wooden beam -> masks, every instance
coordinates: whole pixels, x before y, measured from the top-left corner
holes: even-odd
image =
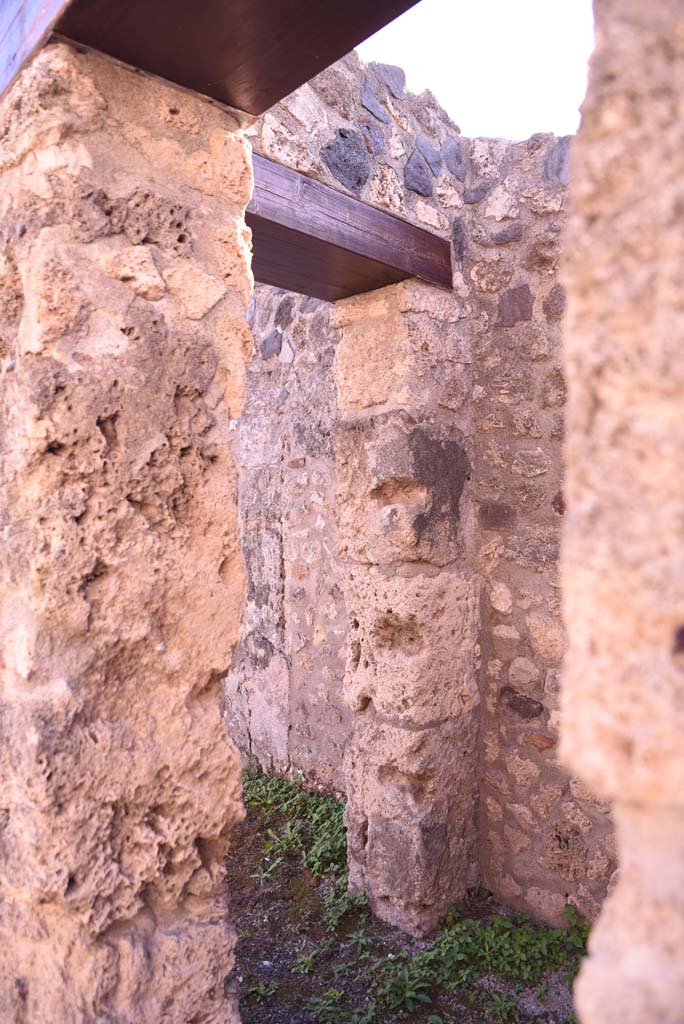
[[[7,90],[23,66],[42,45],[52,30],[54,25],[65,12],[72,0],[0,0],[0,97]]]
[[[448,241],[274,162],[254,154],[255,189],[245,217],[253,232],[253,271],[257,281],[332,301],[387,285],[413,276],[446,288],[453,287],[450,248]]]
[[[195,0],[73,0],[56,27],[60,34],[249,114],[259,115],[413,5],[418,0]],[[15,0],[0,0],[12,4]]]

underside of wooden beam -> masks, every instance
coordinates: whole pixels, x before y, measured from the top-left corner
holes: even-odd
[[[414,276],[449,289],[452,285],[450,247],[447,241],[290,169],[254,154],[255,188],[253,198],[247,210],[247,221],[253,232],[253,271],[257,281],[331,301],[368,291]]]
[[[0,0],[0,97],[4,93],[24,65],[42,45],[61,16],[66,10],[72,0]]]
[[[418,0],[201,0],[193,3],[188,0],[70,0],[55,29],[64,36],[247,113],[258,116],[412,6]],[[21,6],[20,0],[0,0],[0,5]]]

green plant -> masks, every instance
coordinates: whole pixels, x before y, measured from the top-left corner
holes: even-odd
[[[364,1007],[353,1010],[349,1019],[349,1024],[370,1024],[374,1021],[377,1005],[375,1001],[371,1000]]]
[[[246,998],[259,1002],[264,1002],[271,998],[277,990],[278,986],[275,982],[267,984],[261,980],[258,983],[246,990]]]
[[[310,974],[313,968],[315,957],[314,952],[307,955],[303,954],[299,955],[290,967],[290,973],[295,974]]]
[[[389,1008],[393,1010],[407,1010],[411,1012],[422,1003],[429,1004],[432,1000],[428,993],[429,983],[428,979],[404,965],[396,971],[388,974],[384,981],[377,989],[377,994],[381,1001]]]
[[[347,889],[347,872],[335,879],[332,885],[327,889],[322,898],[322,918],[329,932],[336,933],[343,919],[348,915],[355,912],[365,912],[367,908],[367,900],[363,894],[352,895]]]
[[[370,950],[372,946],[372,939],[368,936],[363,928],[354,932],[347,936],[353,950],[359,958],[364,959],[370,955]]]
[[[495,993],[490,996],[485,1012],[487,1019],[499,1022],[499,1024],[515,1024],[519,1021],[517,1004],[509,995],[502,993]]]
[[[343,994],[341,990],[336,988],[330,988],[321,996],[312,998],[306,1002],[306,1009],[314,1015],[319,1024],[343,1024],[345,1012],[341,1005]]]

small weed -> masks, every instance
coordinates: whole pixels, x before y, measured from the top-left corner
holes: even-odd
[[[312,972],[315,958],[314,952],[307,955],[303,954],[299,955],[290,967],[290,973],[295,974],[303,974],[307,975]]]
[[[261,981],[245,991],[247,999],[251,999],[257,1002],[264,1002],[268,1000],[274,995],[278,988],[277,983],[271,983],[267,984]]]
[[[353,913],[363,913],[367,911],[367,900],[363,894],[352,895],[347,889],[347,876],[346,872],[335,880],[333,885],[324,893],[322,900],[322,919],[329,933],[336,933],[341,923],[345,917]]]
[[[349,1024],[371,1024],[375,1020],[375,1016],[377,1005],[375,1001],[371,1000],[364,1007],[353,1010],[349,1019]]]
[[[368,936],[363,928],[351,933],[348,937],[348,941],[350,942],[352,949],[360,959],[366,959],[370,954],[370,950],[373,944],[372,939]]]
[[[343,1024],[345,1012],[341,1004],[343,993],[339,988],[329,988],[322,996],[313,998],[307,1001],[306,1009],[314,1015],[318,1024]]]
[[[389,973],[382,984],[378,987],[377,994],[381,1002],[391,1009],[396,1010],[407,1010],[411,1012],[422,1003],[430,1004],[432,1000],[428,993],[429,981],[418,972],[412,970],[408,966],[403,966],[396,971]]]
[[[499,1024],[518,1024],[518,1010],[517,1003],[509,995],[501,993],[495,993],[491,995],[485,1010],[487,1020],[495,1021]]]

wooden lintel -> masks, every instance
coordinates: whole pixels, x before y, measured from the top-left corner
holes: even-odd
[[[259,115],[415,4],[418,0],[198,0],[73,0],[66,8],[55,29],[62,35],[139,68],[252,115]],[[20,0],[0,0],[0,5],[21,6]],[[47,6],[42,4],[25,1],[27,6]]]
[[[255,154],[254,159],[255,188],[252,200],[247,210],[247,222],[253,230],[253,271],[257,281],[332,301],[414,277],[447,288],[452,288],[450,248],[448,241],[281,165]]]
[[[0,97],[4,93],[24,65],[42,45],[57,22],[69,6],[71,0],[0,0]]]

